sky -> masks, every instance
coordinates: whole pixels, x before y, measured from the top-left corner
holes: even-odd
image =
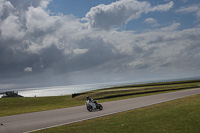
[[[7,0],[0,0],[0,89],[23,88],[80,84],[88,84],[112,82],[137,81],[164,79],[172,79],[190,77],[200,77],[200,4],[199,0],[107,0]]]

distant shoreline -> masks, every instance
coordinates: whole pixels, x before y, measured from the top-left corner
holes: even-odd
[[[137,81],[121,82],[102,83],[92,84],[84,84],[76,85],[60,86],[44,87],[32,88],[16,89],[16,91],[18,91],[20,95],[27,97],[33,97],[38,96],[36,97],[53,96],[70,95],[76,93],[80,93],[88,91],[101,89],[106,88],[120,87],[123,86],[145,84],[155,83],[159,83],[164,82],[162,83],[181,81],[187,81],[196,80],[200,80],[200,77],[192,77],[194,78],[189,78],[171,79],[151,80],[142,81],[138,82]],[[10,91],[10,89],[6,90],[1,90],[0,92]],[[11,89],[12,92],[15,89]],[[1,94],[0,96],[1,98]]]

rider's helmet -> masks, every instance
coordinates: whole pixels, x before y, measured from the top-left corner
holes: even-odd
[[[89,100],[91,98],[88,96],[86,96],[86,99]]]

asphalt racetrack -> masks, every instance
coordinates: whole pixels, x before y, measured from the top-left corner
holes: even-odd
[[[0,117],[0,133],[16,133],[29,132],[43,129],[57,126],[72,123],[89,119],[95,118],[112,114],[138,108],[151,105],[168,101],[188,96],[196,94],[200,94],[200,88],[198,89],[192,89],[160,94],[154,95],[135,98],[128,99],[109,102],[101,103],[102,104],[104,108],[102,111],[98,111],[88,112],[85,105],[81,106],[67,108],[52,110],[39,112],[23,114],[10,116],[2,117]]]

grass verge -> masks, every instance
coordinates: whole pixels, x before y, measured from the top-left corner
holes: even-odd
[[[0,117],[3,116],[4,116],[27,113],[41,111],[54,109],[63,108],[75,106],[82,105],[84,104],[84,101],[76,100],[77,99],[72,99],[71,96],[67,95],[69,96],[63,96],[45,97],[31,97],[13,98],[1,98],[0,101],[1,108],[0,109]]]
[[[129,111],[111,115],[94,119],[76,123],[68,125],[61,126],[49,129],[38,131],[35,133],[58,133],[56,132],[63,133],[97,133],[101,132],[106,133],[114,133],[119,132],[124,133],[128,132],[139,133],[143,132],[154,133],[199,133],[200,129],[200,124],[199,126],[200,120],[200,95],[194,95],[188,97],[163,103],[150,106]]]

